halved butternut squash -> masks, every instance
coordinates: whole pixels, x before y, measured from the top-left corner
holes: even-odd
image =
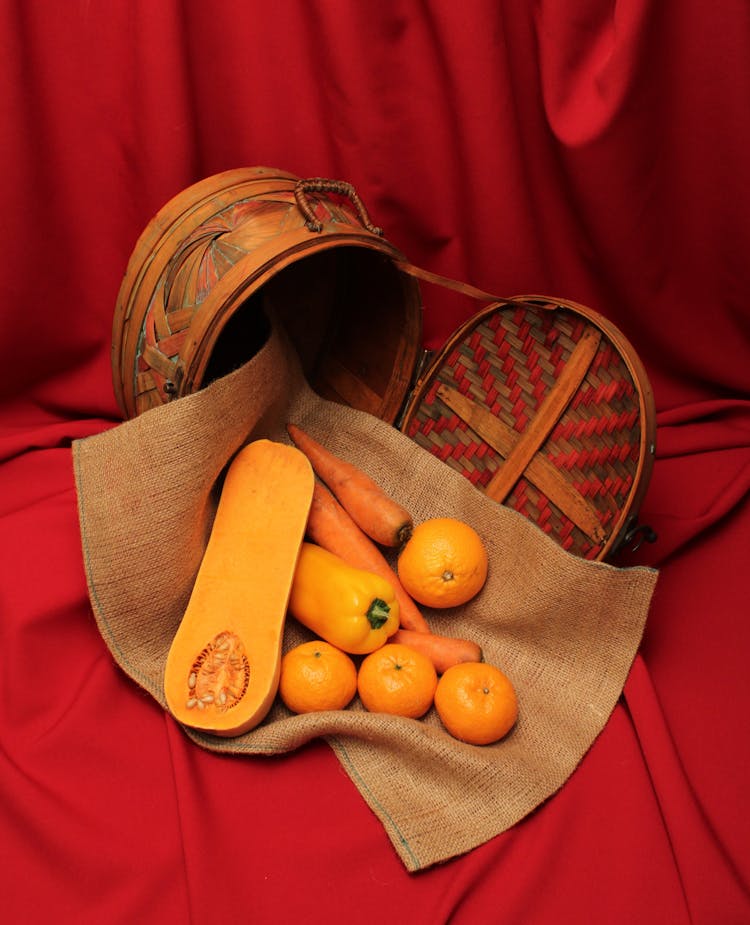
[[[266,717],[278,689],[283,631],[289,595],[313,494],[314,476],[310,464],[301,450],[261,438],[240,449],[228,468],[208,542],[187,607],[168,653],[164,677],[165,694],[169,710],[182,724],[221,736],[237,736],[257,726]]]

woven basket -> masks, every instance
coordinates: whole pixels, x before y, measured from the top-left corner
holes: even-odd
[[[393,421],[402,406],[420,350],[422,308],[418,282],[395,269],[402,256],[371,222],[361,201],[349,183],[318,178],[304,180],[275,169],[256,167],[223,172],[189,187],[167,203],[145,228],[131,256],[118,296],[113,326],[112,351],[113,386],[121,411],[128,418],[194,390],[247,361],[267,339],[269,315],[277,316],[294,343],[311,384],[324,396]],[[371,350],[373,318],[377,319],[378,351]]]
[[[652,470],[655,433],[653,400],[647,377],[631,343],[604,317],[574,302],[537,296],[503,299],[412,266],[371,222],[363,204],[349,183],[319,178],[305,180],[275,169],[257,167],[224,172],[191,186],[166,204],[145,229],[132,254],[118,297],[113,327],[112,360],[114,390],[124,416],[130,417],[191,392],[247,361],[268,338],[270,316],[283,326],[299,354],[308,382],[321,395],[391,422],[499,502],[517,509],[574,554],[590,559],[607,559],[624,546],[653,536],[636,518]],[[460,327],[425,369],[421,338],[421,282],[437,283],[490,304]],[[377,350],[372,345],[373,318],[377,328]]]

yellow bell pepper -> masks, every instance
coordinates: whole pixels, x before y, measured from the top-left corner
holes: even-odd
[[[292,585],[289,602],[289,612],[301,623],[324,640],[350,654],[367,654],[381,647],[399,627],[399,607],[392,585],[378,575],[350,566],[339,557],[315,544],[303,541]]]

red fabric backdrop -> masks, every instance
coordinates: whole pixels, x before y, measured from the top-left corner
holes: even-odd
[[[750,13],[746,0],[538,0],[534,3],[487,0],[275,0],[183,0],[1,0],[0,13],[1,194],[0,433],[0,901],[7,922],[185,923],[206,921],[375,923],[393,917],[419,923],[741,923],[750,922],[748,800],[748,550],[750,535],[750,344],[747,302],[750,285]],[[118,423],[108,360],[116,292],[136,238],[158,208],[189,183],[225,169],[255,164],[352,181],[375,220],[415,264],[505,295],[533,291],[579,300],[612,319],[636,345],[652,380],[658,411],[658,459],[642,515],[660,537],[630,560],[659,565],[661,575],[640,654],[609,724],[562,791],[518,826],[461,859],[409,876],[328,747],[319,742],[281,759],[235,759],[208,754],[189,744],[169,718],[116,668],[96,630],[88,603],[79,543],[70,442]],[[425,341],[434,347],[474,308],[426,289]]]

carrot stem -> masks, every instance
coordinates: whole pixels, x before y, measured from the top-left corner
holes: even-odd
[[[410,537],[413,523],[410,513],[392,498],[369,476],[355,465],[335,455],[296,425],[288,422],[287,431],[298,448],[306,455],[319,478],[325,483],[360,529],[375,542],[383,546],[394,547],[403,545]]]

